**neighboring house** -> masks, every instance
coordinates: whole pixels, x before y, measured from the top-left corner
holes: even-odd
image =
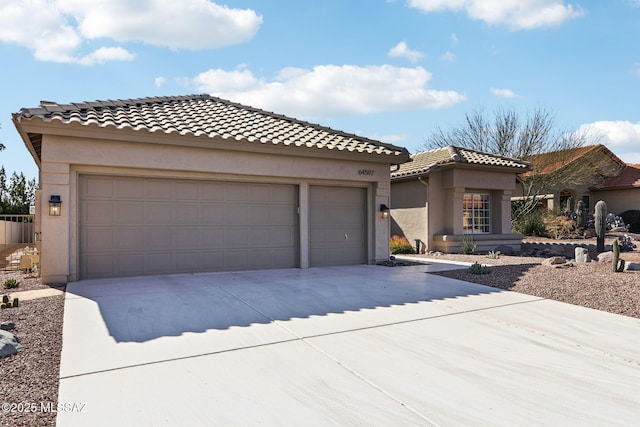
[[[411,155],[412,162],[403,164],[391,172],[391,211],[392,221],[390,234],[404,236],[412,242],[419,239],[419,252],[432,251],[459,252],[462,239],[473,237],[479,251],[488,251],[505,244],[515,251],[520,251],[522,235],[511,233],[511,198],[516,188],[517,174],[527,171],[531,166],[526,162],[451,146]]]
[[[618,215],[629,210],[640,210],[640,164],[627,164],[618,175],[612,177],[590,188],[591,192],[595,200],[602,200],[606,202],[608,212],[612,212]]]
[[[592,210],[597,200],[592,200],[595,196],[592,190],[608,180],[618,175],[626,166],[624,162],[602,144],[594,145],[552,152],[531,156],[526,159],[532,166],[532,170],[521,175],[521,182],[526,182],[530,179],[540,179],[542,190],[538,189],[537,193],[548,209],[565,210],[569,207],[574,209],[577,201],[582,200],[586,208]],[[525,185],[521,184],[515,198],[526,194]]]
[[[375,263],[389,258],[389,220],[381,212],[382,205],[389,205],[390,186],[389,167],[407,162],[410,154],[403,148],[205,95],[195,95],[65,104],[42,102],[40,107],[21,109],[12,120],[40,170],[36,220],[41,256],[41,276],[45,283],[95,278],[141,275]]]

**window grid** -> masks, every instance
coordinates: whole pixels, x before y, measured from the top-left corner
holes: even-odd
[[[489,195],[485,194],[465,193],[463,197],[463,232],[472,234],[477,233],[490,233],[490,220]]]

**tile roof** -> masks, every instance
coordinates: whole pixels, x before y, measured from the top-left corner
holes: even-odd
[[[571,163],[583,157],[588,154],[600,154],[607,157],[621,167],[625,164],[618,157],[603,145],[598,144],[594,145],[573,148],[534,155],[527,157],[526,160],[531,163],[535,172],[530,172],[524,175],[525,177],[534,173],[539,174],[547,174],[555,172],[565,167]]]
[[[102,128],[127,129],[157,133],[200,136],[249,143],[255,143],[299,147],[303,149],[330,150],[388,156],[391,163],[401,163],[408,160],[409,154],[405,148],[347,133],[255,108],[235,103],[205,94],[196,95],[115,100],[62,104],[42,101],[39,107],[22,109],[13,115],[14,123],[20,132],[21,123],[38,118],[45,122],[60,122],[66,124],[77,124]],[[39,158],[41,135],[28,134],[28,138],[34,146],[35,155]]]
[[[619,174],[606,180],[595,188],[601,190],[625,188],[636,187],[640,187],[640,164],[627,164]]]
[[[414,176],[428,174],[434,167],[452,164],[469,164],[510,168],[516,171],[524,172],[529,169],[530,165],[526,162],[518,160],[452,146],[449,146],[422,152],[411,155],[412,162],[401,164],[399,169],[391,173],[392,179],[410,176]]]

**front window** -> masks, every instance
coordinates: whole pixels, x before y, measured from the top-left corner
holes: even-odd
[[[481,194],[465,193],[463,197],[463,229],[465,233],[490,233],[490,219],[489,198],[489,194]]]

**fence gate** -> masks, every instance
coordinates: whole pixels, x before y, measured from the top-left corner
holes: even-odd
[[[34,235],[35,231],[34,222],[35,215],[0,215],[0,270],[16,270],[20,268],[20,258],[27,252],[25,248],[35,246]]]

